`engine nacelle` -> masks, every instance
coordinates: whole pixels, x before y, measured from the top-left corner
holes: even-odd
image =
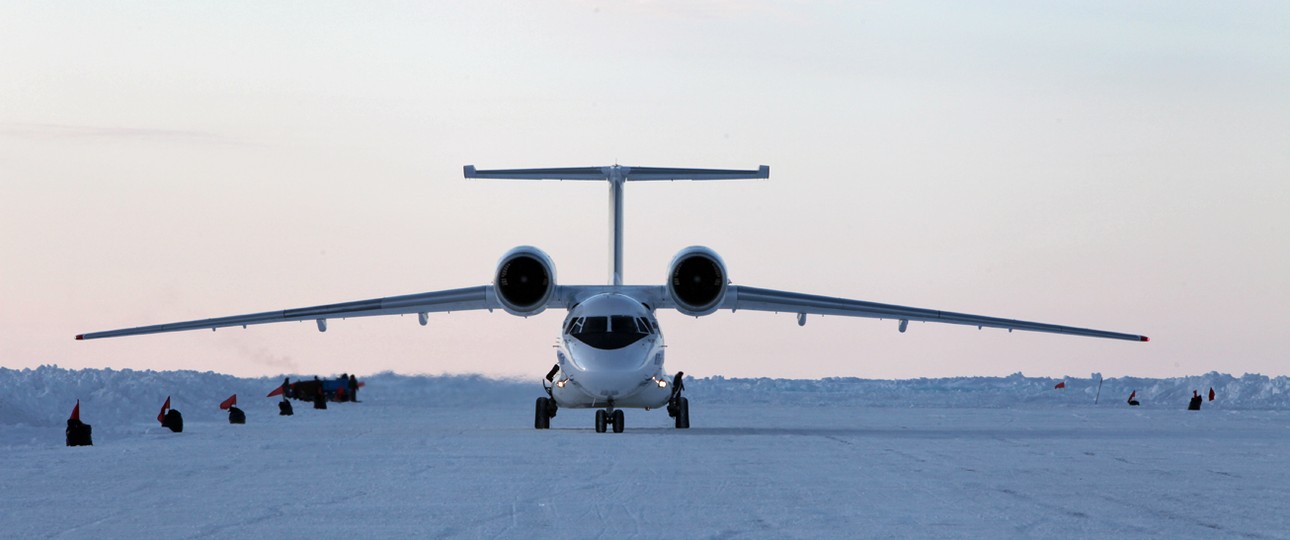
[[[549,256],[540,249],[530,246],[520,246],[509,251],[499,260],[493,285],[496,295],[504,310],[512,315],[525,316],[536,315],[544,311],[555,292],[556,284],[555,266]]]
[[[673,259],[669,267],[667,291],[678,312],[686,315],[699,316],[710,314],[716,311],[723,301],[729,283],[724,262],[713,250],[702,246],[691,246],[680,251]]]

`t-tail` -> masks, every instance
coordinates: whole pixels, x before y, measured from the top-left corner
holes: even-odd
[[[764,179],[769,178],[769,166],[762,165],[755,170],[703,169],[681,168],[635,167],[616,165],[597,167],[544,168],[491,170],[478,170],[472,165],[464,166],[464,175],[468,179],[565,180],[601,180],[609,182],[609,215],[611,262],[611,283],[615,286],[623,286],[623,188],[626,181],[646,181]]]

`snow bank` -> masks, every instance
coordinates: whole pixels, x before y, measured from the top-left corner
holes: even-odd
[[[1240,377],[1212,372],[1205,375],[1162,379],[1127,377],[1102,379],[1097,373],[1087,378],[1066,377],[1062,378],[1027,377],[1019,373],[1004,377],[965,377],[932,379],[884,380],[849,378],[829,378],[814,380],[773,379],[763,378],[747,379],[705,378],[686,383],[691,399],[704,402],[786,404],[842,404],[878,407],[964,407],[969,408],[1064,407],[1105,406],[1126,406],[1127,397],[1134,391],[1143,408],[1181,409],[1185,407],[1194,389],[1204,395],[1213,387],[1217,398],[1204,406],[1228,409],[1290,409],[1290,377],[1271,378],[1248,373]],[[1054,389],[1062,381],[1066,388]]]
[[[82,419],[99,430],[114,425],[157,425],[155,419],[167,395],[171,397],[172,408],[180,410],[188,421],[218,421],[226,418],[227,412],[219,409],[217,405],[232,394],[238,394],[238,406],[249,412],[277,415],[276,398],[265,398],[266,394],[282,384],[283,377],[242,378],[212,372],[93,369],[69,370],[44,364],[38,368],[17,370],[0,368],[0,425],[44,427],[63,426],[77,400],[82,402]],[[540,381],[522,382],[486,378],[478,375],[442,376],[409,376],[383,373],[362,379],[368,385],[360,394],[360,399],[366,400],[367,388],[381,389],[376,398],[392,404],[422,403],[434,405],[528,402],[541,390]],[[312,379],[313,375],[290,375],[291,381]]]
[[[239,406],[251,413],[276,415],[275,400],[263,396],[281,383],[282,377],[240,378],[212,372],[93,369],[69,370],[47,365],[34,369],[0,369],[0,426],[62,427],[77,399],[81,399],[83,419],[100,430],[120,426],[152,426],[165,397],[191,421],[220,421],[227,416],[216,405],[234,392],[239,395]],[[730,404],[860,405],[870,407],[1048,408],[1094,406],[1099,377],[1035,378],[1017,373],[1007,377],[970,377],[898,380],[835,378],[812,380],[712,377],[686,380],[686,392],[694,402]],[[1201,376],[1161,379],[1139,378],[1109,378],[1102,383],[1099,407],[1124,407],[1126,397],[1135,389],[1144,409],[1182,409],[1195,389],[1205,395],[1212,386],[1218,398],[1205,406],[1224,409],[1290,409],[1290,378],[1248,374],[1238,377],[1214,372]],[[498,380],[475,375],[414,376],[383,373],[364,378],[367,385],[359,397],[393,405],[408,404],[449,407],[525,407],[541,393],[540,381]],[[1066,389],[1052,388],[1064,380]],[[313,377],[292,375],[293,380]]]

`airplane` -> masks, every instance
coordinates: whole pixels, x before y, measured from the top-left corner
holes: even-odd
[[[501,309],[514,316],[534,316],[549,308],[567,310],[555,354],[557,362],[543,380],[546,395],[535,400],[534,428],[547,429],[560,408],[595,409],[595,431],[622,433],[625,427],[623,408],[666,409],[678,429],[690,428],[688,398],[683,395],[683,372],[669,376],[664,368],[664,338],[655,315],[658,309],[671,309],[696,318],[724,309],[794,313],[800,326],[805,324],[807,315],[845,316],[896,320],[903,334],[911,321],[931,322],[1145,342],[1147,336],[768,289],[732,284],[721,256],[705,246],[685,247],[672,258],[664,285],[626,285],[623,281],[623,203],[625,183],[643,181],[769,179],[768,165],[752,170],[641,167],[616,165],[597,167],[477,170],[473,165],[464,166],[465,179],[605,181],[609,186],[610,284],[600,285],[558,285],[552,258],[534,246],[519,246],[505,253],[497,263],[492,284],[398,296],[89,333],[75,336],[79,340],[295,321],[315,321],[319,331],[326,332],[328,319],[416,313],[420,325],[427,325],[430,312]]]

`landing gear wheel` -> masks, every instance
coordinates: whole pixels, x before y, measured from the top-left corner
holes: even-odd
[[[615,410],[612,414],[613,433],[622,433],[624,430],[624,414],[622,410]]]
[[[597,410],[595,416],[595,431],[598,433],[606,433],[608,414],[603,410]]]
[[[675,427],[678,429],[686,429],[690,428],[690,423],[688,411],[688,399],[684,397],[679,397],[676,402],[675,407]]]
[[[550,425],[549,404],[549,398],[544,397],[540,397],[536,399],[535,410],[535,421],[534,425],[535,429],[549,429]]]

